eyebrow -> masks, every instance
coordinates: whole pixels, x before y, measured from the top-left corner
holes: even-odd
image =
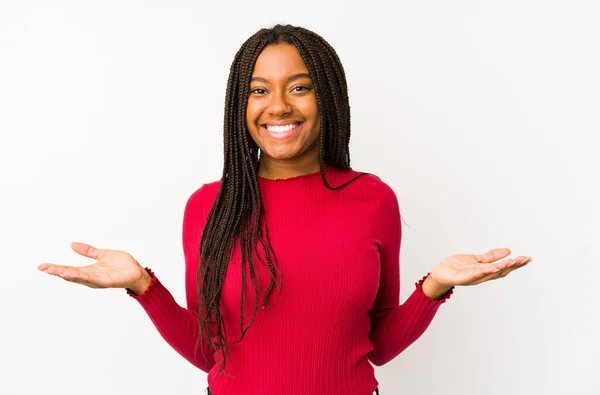
[[[292,75],[287,78],[287,82],[302,78],[307,78],[311,79],[311,78],[310,74],[306,73],[299,73]],[[262,77],[252,77],[250,82],[259,81],[259,82],[268,83],[267,79],[266,79]]]

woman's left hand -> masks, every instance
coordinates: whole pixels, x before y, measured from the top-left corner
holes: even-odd
[[[437,289],[443,291],[449,289],[453,286],[470,285],[475,285],[488,281],[504,277],[513,271],[526,265],[533,259],[527,256],[519,256],[515,258],[505,259],[512,252],[507,248],[498,248],[490,250],[486,253],[481,255],[459,254],[448,257],[432,270],[426,280],[428,289]]]

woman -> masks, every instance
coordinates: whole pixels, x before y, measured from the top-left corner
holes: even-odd
[[[221,180],[203,185],[188,199],[183,215],[183,243],[186,266],[187,309],[179,306],[149,268],[144,268],[127,252],[96,248],[79,242],[71,245],[78,254],[98,260],[92,265],[80,268],[49,264],[39,265],[40,270],[93,288],[122,287],[141,304],[165,340],[184,357],[208,374],[210,394],[365,394],[379,393],[372,365],[384,365],[408,347],[427,329],[440,305],[448,299],[457,285],[472,285],[503,277],[532,260],[525,256],[504,260],[511,251],[502,247],[480,255],[459,254],[447,258],[416,283],[415,289],[403,305],[399,305],[399,254],[401,235],[400,213],[396,196],[390,187],[373,175],[352,171],[349,157],[350,113],[345,74],[335,51],[323,38],[304,28],[280,25],[259,31],[244,43],[233,61],[227,87],[224,129],[224,167]]]

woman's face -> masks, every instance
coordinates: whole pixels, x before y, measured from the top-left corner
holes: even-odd
[[[246,126],[252,138],[261,150],[261,161],[279,161],[292,165],[296,163],[319,163],[319,139],[320,127],[316,97],[313,84],[307,68],[296,47],[289,44],[268,45],[258,57],[253,72],[250,85],[250,94],[246,111]]]

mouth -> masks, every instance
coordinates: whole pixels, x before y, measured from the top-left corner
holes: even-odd
[[[296,134],[300,129],[304,122],[291,122],[286,124],[265,124],[261,125],[261,129],[272,138],[277,139],[283,139],[288,138]]]

